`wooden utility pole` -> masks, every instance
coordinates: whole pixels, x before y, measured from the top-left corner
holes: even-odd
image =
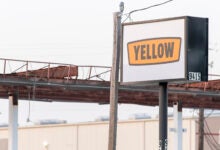
[[[119,70],[119,66],[120,50],[119,52],[120,46],[120,39],[117,38],[121,37],[118,35],[120,31],[120,13],[116,12],[115,14],[114,12],[114,43],[113,58],[111,74],[111,78],[110,93],[110,113],[109,132],[108,150],[116,150],[116,145],[117,127],[117,123],[118,105],[118,86]]]
[[[117,108],[118,102],[118,93],[119,75],[119,71],[120,55],[121,43],[120,45],[121,39],[121,15],[123,11],[123,7],[124,7],[123,3],[120,3],[120,12],[115,12],[114,15],[114,36],[113,55],[112,66],[111,75],[110,94],[110,113],[109,132],[108,150],[116,150],[117,124],[117,112],[118,106]]]
[[[199,141],[198,150],[204,150],[204,108],[200,108],[199,111],[199,124],[198,122],[199,126]]]

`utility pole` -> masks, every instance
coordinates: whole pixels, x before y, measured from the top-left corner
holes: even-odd
[[[198,150],[204,150],[204,108],[200,108],[199,111],[199,141]]]
[[[124,4],[122,1],[120,4],[120,12],[115,12],[113,18],[114,16],[114,34],[113,53],[112,67],[111,74],[110,95],[110,113],[109,132],[108,150],[116,150],[117,129],[117,121],[118,97],[118,93],[119,75],[119,68],[120,58],[121,40],[121,16],[124,8]]]

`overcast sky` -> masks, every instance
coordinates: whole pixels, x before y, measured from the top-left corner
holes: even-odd
[[[112,56],[113,26],[113,12],[118,11],[119,0],[95,0],[91,1],[87,0],[82,0],[78,1],[74,0],[40,0],[36,1],[30,0],[8,0],[6,1],[0,1],[0,50],[1,54],[0,57],[7,58],[12,58],[30,60],[48,61],[77,64],[111,65]],[[210,24],[210,46],[217,49],[219,48],[220,32],[220,21],[219,16],[220,12],[218,5],[217,0],[208,1],[206,0],[173,0],[173,1],[162,6],[157,7],[144,11],[133,14],[132,21],[147,20],[179,16],[187,16],[208,17]],[[125,13],[135,9],[142,8],[162,2],[165,0],[153,0],[155,1],[139,0],[135,1],[131,0],[125,0]]]
[[[69,63],[79,65],[85,64],[88,65],[104,65],[110,66],[112,63],[113,27],[113,12],[118,11],[120,1],[116,0],[36,0],[0,0],[0,58],[6,58],[28,60],[45,61],[65,63]],[[209,52],[209,62],[214,61],[214,67],[212,67],[210,73],[220,74],[219,66],[220,62],[219,55],[220,57],[220,16],[219,1],[215,0],[173,0],[173,1],[162,6],[157,7],[144,11],[133,14],[130,21],[153,20],[151,19],[166,18],[180,16],[184,16],[209,17],[209,46],[211,50]],[[146,0],[125,0],[125,13],[135,9],[147,7],[165,1],[161,0],[148,1]],[[126,107],[124,112],[126,112],[131,107]],[[105,107],[105,109],[108,115],[108,107]],[[6,109],[0,108],[0,112]],[[90,107],[92,112],[94,107]]]

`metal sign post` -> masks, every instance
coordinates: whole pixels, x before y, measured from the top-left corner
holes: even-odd
[[[168,141],[167,140],[167,112],[168,100],[167,96],[168,98],[167,91],[167,82],[163,82],[159,84],[159,150],[167,150]]]

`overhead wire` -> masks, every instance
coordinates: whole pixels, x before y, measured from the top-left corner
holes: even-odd
[[[215,150],[220,150],[220,144],[218,144],[218,143],[214,137],[213,136],[209,126],[206,120],[204,120],[205,124],[206,129],[207,127],[208,134],[207,134],[211,141],[212,141],[212,145],[217,149]]]
[[[214,112],[216,110],[212,109],[211,112],[204,117],[205,119],[210,117]]]
[[[123,23],[128,19],[132,20],[131,19],[131,14],[135,13],[136,12],[142,11],[155,7],[163,5],[172,1],[174,0],[170,0],[160,3],[149,6],[144,8],[138,9],[133,10],[128,13],[122,15],[125,15],[126,17],[124,21],[122,21]]]
[[[207,134],[205,136],[206,141],[209,146],[211,149],[212,150],[220,150],[216,144],[214,142],[213,144],[213,139],[212,138],[209,134],[207,130],[205,130]]]
[[[216,150],[220,150],[220,146],[213,136],[213,135],[206,120],[207,118],[211,116],[214,111],[213,109],[211,112],[212,113],[210,113],[205,117],[204,118],[204,130],[206,133],[207,134],[203,136],[205,137],[210,148],[212,149],[213,146]],[[205,82],[204,87],[204,92],[206,91],[208,84],[208,82]]]
[[[209,137],[205,136],[205,138],[209,147],[211,150],[215,150],[215,149],[213,149],[213,146],[209,138]],[[215,147],[214,147],[215,148]]]
[[[220,144],[218,144],[218,143],[212,134],[211,130],[206,120],[207,118],[211,116],[211,114],[215,111],[213,110],[212,109],[211,113],[208,114],[204,119],[204,128],[205,134],[204,136],[208,145],[211,150],[220,150]],[[199,124],[199,121],[197,120],[194,121],[198,124]],[[194,116],[195,109],[194,108],[193,115]]]

